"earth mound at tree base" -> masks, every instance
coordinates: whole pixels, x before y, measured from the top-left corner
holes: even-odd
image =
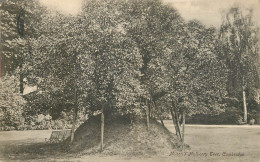
[[[168,156],[172,151],[181,150],[181,144],[175,135],[168,130],[155,120],[151,120],[150,123],[149,129],[147,129],[146,122],[142,120],[137,121],[132,124],[126,119],[122,117],[108,121],[107,122],[105,118],[104,135],[104,148],[102,152],[100,150],[100,136],[101,128],[100,115],[91,118],[84,123],[76,130],[75,135],[75,141],[70,145],[69,150],[72,152],[81,152],[81,154],[87,155],[99,153],[106,155],[134,156],[145,156],[162,155]]]

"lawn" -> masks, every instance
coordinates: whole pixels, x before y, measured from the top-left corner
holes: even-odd
[[[106,160],[113,161],[134,161],[138,160],[147,161],[218,161],[241,161],[260,162],[260,126],[210,126],[190,125],[186,126],[185,142],[192,148],[184,152],[172,152],[172,155],[161,157],[153,157],[153,159],[145,158],[145,159],[114,156],[78,155],[69,155],[61,154],[52,150],[47,150],[43,140],[50,137],[51,131],[46,130],[18,131],[0,132],[0,161],[6,161],[8,156],[3,156],[3,153],[8,153],[3,150],[12,150],[23,148],[26,146],[30,146],[34,143],[35,148],[40,150],[39,147],[42,147],[44,153],[40,156],[32,154],[32,161],[78,161],[102,161]],[[165,121],[165,125],[169,130],[174,131],[174,128],[170,121]],[[23,159],[23,155],[21,153],[17,155]],[[9,159],[12,159],[15,154],[11,154]],[[35,149],[32,147],[27,147],[30,149]],[[228,155],[230,156],[223,156]]]
[[[208,125],[187,125],[185,129],[185,141],[191,148],[190,152],[194,153],[186,153],[187,159],[190,159],[190,157],[194,160],[201,161],[199,160],[223,161],[246,161],[255,162],[253,161],[260,162],[260,126],[254,126],[246,125],[242,126],[234,125],[236,126],[226,125],[220,125],[216,126]],[[165,121],[165,125],[170,131],[174,132],[174,128],[171,121]],[[223,156],[226,154],[232,155],[233,152],[233,156]],[[237,155],[240,153],[241,156]]]

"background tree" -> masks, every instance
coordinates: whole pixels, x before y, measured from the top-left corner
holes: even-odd
[[[246,95],[250,98],[254,98],[251,96],[255,96],[257,88],[259,88],[259,77],[257,67],[259,57],[258,42],[258,28],[254,23],[252,19],[253,12],[249,9],[248,13],[242,12],[241,8],[236,7],[230,9],[226,15],[221,26],[220,31],[219,37],[222,45],[222,56],[225,58],[227,67],[229,70],[227,88],[229,95],[238,98],[243,98],[244,116],[244,121],[247,122],[247,100]]]
[[[40,17],[40,13],[42,12],[42,8],[38,2],[38,1],[27,0],[17,1],[12,0],[8,0],[1,3],[0,9],[1,19],[1,55],[2,65],[1,72],[4,76],[7,73],[12,73],[18,66],[20,70],[19,76],[20,74],[20,92],[23,93],[23,81],[24,77],[23,76],[22,67],[24,60],[24,54],[30,52],[30,46],[26,40],[31,37],[37,37],[37,32],[33,26],[39,23]],[[36,20],[38,21],[33,21]]]
[[[168,92],[162,100],[167,108],[166,110],[171,113],[176,130],[177,135],[181,138],[180,125],[182,123],[183,113],[187,113],[189,115],[201,113],[210,114],[219,113],[225,110],[222,99],[225,95],[225,78],[226,76],[223,63],[219,61],[215,50],[216,32],[215,28],[205,28],[202,24],[197,21],[190,21],[187,25],[183,25],[184,29],[178,41],[179,43],[173,46],[168,46],[168,50],[169,56],[166,63],[167,71],[164,80],[166,83]]]

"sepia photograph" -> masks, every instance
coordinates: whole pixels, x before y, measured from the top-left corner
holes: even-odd
[[[196,162],[260,162],[260,0],[0,0],[0,162],[12,161],[47,162],[51,161],[66,162]]]

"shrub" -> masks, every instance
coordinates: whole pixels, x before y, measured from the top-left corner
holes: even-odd
[[[249,122],[250,125],[254,125],[255,123],[255,119],[251,119]]]
[[[242,112],[238,109],[234,107],[233,107],[229,109],[228,108],[225,112],[218,114],[220,115],[199,114],[197,114],[187,118],[187,123],[194,124],[241,124],[242,122],[242,118],[241,116]]]
[[[10,131],[11,130],[9,126],[5,126],[4,129],[6,131]]]
[[[241,125],[243,124],[243,117],[241,115],[238,121],[238,124]]]
[[[33,126],[29,125],[27,126],[27,130],[32,130],[33,128]]]
[[[16,130],[20,130],[19,131],[23,130],[23,127],[21,126],[17,126]]]

